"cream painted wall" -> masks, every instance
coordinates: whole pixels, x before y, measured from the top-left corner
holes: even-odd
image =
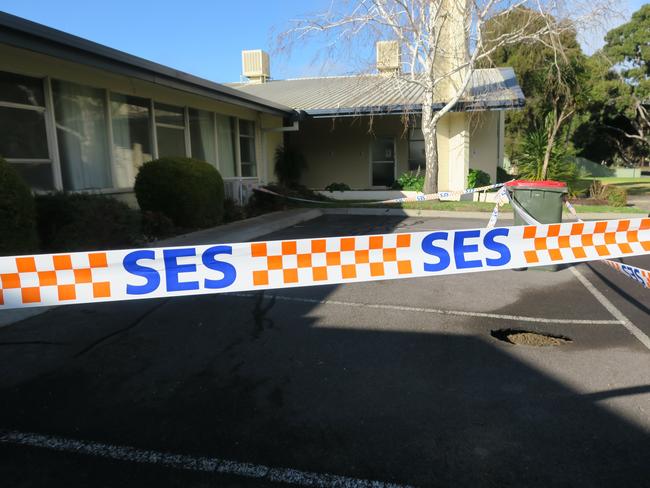
[[[469,166],[473,169],[479,169],[489,174],[492,182],[496,182],[496,169],[498,164],[501,164],[503,139],[500,136],[500,127],[499,122],[502,116],[503,112],[495,111],[490,112],[477,112],[470,115],[470,151]]]

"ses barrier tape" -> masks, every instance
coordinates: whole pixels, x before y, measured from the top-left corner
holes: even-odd
[[[430,194],[420,194],[413,197],[405,197],[379,201],[370,201],[358,202],[355,204],[364,205],[389,204],[403,203],[420,202],[434,200],[467,194],[471,194],[486,191],[497,188],[504,187],[505,183],[500,183],[491,185],[457,191],[447,191]],[[296,197],[287,196],[273,191],[263,187],[257,187],[254,191],[265,193],[291,200],[309,203],[326,204],[335,204],[340,203],[335,201],[305,199]]]
[[[0,309],[100,302],[347,283],[498,270],[650,254],[650,218],[460,230],[209,245],[7,257],[0,257]]]
[[[650,289],[650,271],[626,264],[606,259],[601,261],[602,262],[617,271],[636,282],[640,285],[647,289]],[[565,204],[570,213],[580,222],[582,222],[575,209],[571,203],[567,200],[565,200]]]

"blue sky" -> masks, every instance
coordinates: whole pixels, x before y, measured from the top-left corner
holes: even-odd
[[[331,0],[187,0],[181,1],[157,0],[112,0],[108,2],[93,2],[89,0],[0,0],[0,10],[77,35],[84,38],[215,81],[238,81],[241,70],[240,50],[261,48],[271,52],[272,77],[281,78],[347,73],[353,64],[330,62],[324,67],[323,62],[326,57],[316,42],[294,47],[290,54],[273,52],[275,35],[287,28],[289,19],[308,17],[310,13],[321,11],[328,7]],[[641,0],[624,0],[630,13],[648,1]],[[601,44],[599,37],[591,37],[586,51],[591,51]]]

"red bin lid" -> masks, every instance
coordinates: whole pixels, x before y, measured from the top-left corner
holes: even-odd
[[[545,188],[566,188],[567,186],[565,182],[556,181],[550,180],[537,181],[531,180],[515,180],[506,183],[506,186],[513,187],[522,187]]]

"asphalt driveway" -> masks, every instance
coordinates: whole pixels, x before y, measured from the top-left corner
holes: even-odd
[[[650,335],[650,293],[597,262],[555,272],[508,271],[248,293],[62,307],[0,330],[0,431],[0,481],[7,487],[62,486],[163,486],[196,487],[219,486],[371,486],[368,481],[420,486],[643,486],[650,476],[650,351],[642,339]],[[362,217],[327,215],[259,239],[292,238],[481,227],[486,221],[388,217]],[[492,331],[504,328],[526,329],[570,338],[572,342],[554,347],[517,346],[494,339]],[[650,256],[628,260],[630,264],[650,268]]]

